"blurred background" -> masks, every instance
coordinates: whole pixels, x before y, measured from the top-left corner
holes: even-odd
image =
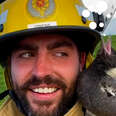
[[[108,26],[104,32],[105,35],[116,35],[116,13],[115,13]]]

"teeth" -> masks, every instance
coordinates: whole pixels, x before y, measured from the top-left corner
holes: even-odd
[[[58,89],[56,88],[37,88],[32,90],[37,93],[45,93],[43,94],[48,93],[52,93],[56,91]]]

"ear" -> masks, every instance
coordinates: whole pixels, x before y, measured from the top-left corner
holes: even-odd
[[[83,69],[85,64],[86,58],[86,53],[85,52],[81,52],[80,55],[80,71],[82,72]]]
[[[102,45],[104,53],[110,55],[111,55],[111,39],[108,39],[106,43],[105,44],[103,39],[102,41],[102,43],[103,47]]]

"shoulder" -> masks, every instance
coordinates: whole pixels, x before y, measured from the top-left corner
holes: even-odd
[[[9,97],[5,103],[4,103],[0,109],[0,116],[16,116],[17,113],[17,116],[25,116],[21,113],[20,113],[16,106],[16,105],[12,99],[10,98]]]

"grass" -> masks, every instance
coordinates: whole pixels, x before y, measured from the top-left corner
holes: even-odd
[[[0,66],[0,93],[1,93],[5,90],[7,89],[5,83],[5,81],[3,77],[4,77],[3,70]],[[112,36],[112,46],[116,51],[116,36]],[[100,43],[99,43],[96,48],[94,53],[93,56],[96,57],[96,54],[100,46]],[[0,106],[4,101],[5,100],[4,98],[1,102],[0,100]],[[105,37],[105,42],[107,39],[107,37]]]

